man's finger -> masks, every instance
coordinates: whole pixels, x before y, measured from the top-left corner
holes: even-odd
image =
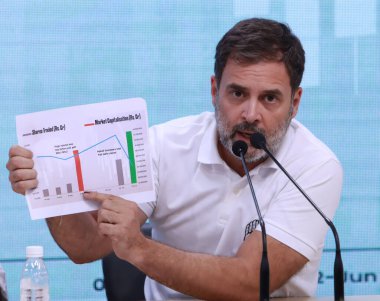
[[[108,223],[100,223],[98,226],[98,231],[103,235],[107,236],[112,239],[114,238],[112,236],[118,233],[118,226],[114,224]]]
[[[117,213],[114,212],[110,210],[102,208],[101,207],[98,211],[98,217],[97,221],[99,225],[101,223],[105,223],[116,224],[117,223],[119,219]]]
[[[23,157],[21,156],[15,156],[10,158],[6,165],[6,168],[10,171],[12,171],[18,169],[28,169],[33,168],[34,164],[34,162],[32,159]]]
[[[12,188],[16,193],[25,194],[26,190],[35,188],[38,184],[38,181],[35,179],[31,180],[21,181],[13,183],[12,184]]]
[[[9,173],[9,179],[11,183],[16,183],[14,182],[29,180],[33,180],[37,178],[37,174],[36,170],[32,169],[18,169]]]
[[[29,150],[18,145],[13,145],[9,150],[9,158],[16,157],[14,156],[19,156],[27,158],[33,158],[33,154],[32,151]]]
[[[106,200],[111,200],[113,196],[109,194],[98,193],[98,192],[85,191],[83,194],[84,199],[89,200],[93,200],[101,203],[102,202]]]

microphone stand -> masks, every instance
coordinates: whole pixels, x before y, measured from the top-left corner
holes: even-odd
[[[262,237],[262,257],[260,269],[260,301],[269,301],[269,292],[270,276],[269,263],[267,251],[267,245],[265,224],[263,219],[261,213],[256,196],[254,190],[251,179],[249,175],[249,171],[246,164],[244,156],[246,152],[248,147],[246,143],[242,141],[238,141],[234,143],[233,152],[240,157],[249,185],[254,201],[259,218],[259,222],[261,227]]]
[[[334,224],[320,209],[311,199],[292,177],[278,161],[267,148],[266,143],[265,137],[260,133],[254,133],[251,137],[251,145],[258,149],[263,149],[266,153],[284,173],[288,178],[296,187],[301,193],[309,202],[325,221],[330,228],[332,230],[336,246],[335,258],[334,265],[334,293],[335,301],[344,301],[344,270],[343,263],[341,255],[340,243],[338,233]]]

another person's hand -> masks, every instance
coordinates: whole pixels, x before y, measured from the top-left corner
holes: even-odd
[[[127,260],[130,256],[134,256],[133,251],[139,249],[144,242],[145,238],[140,229],[142,224],[146,221],[147,218],[144,212],[139,208],[135,202],[129,201],[117,196],[93,192],[84,192],[84,198],[88,200],[93,200],[101,204],[98,212],[98,216],[97,220],[100,233],[110,238],[112,242],[112,247],[116,255],[120,258]]]
[[[34,164],[33,157],[33,153],[29,150],[25,148],[18,146],[12,146],[9,151],[9,159],[5,167],[9,170],[9,180],[14,191],[21,194],[25,194],[26,190],[31,189],[37,187],[38,182],[37,179],[37,172],[33,168]]]

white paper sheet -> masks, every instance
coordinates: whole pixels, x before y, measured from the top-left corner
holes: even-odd
[[[30,213],[32,219],[37,219],[94,210],[99,207],[96,203],[84,200],[82,196],[83,191],[94,191],[117,195],[136,202],[146,202],[154,200],[148,137],[148,120],[145,100],[139,98],[120,100],[51,110],[16,116],[18,143],[32,151],[39,182],[38,187],[26,193],[26,197]]]

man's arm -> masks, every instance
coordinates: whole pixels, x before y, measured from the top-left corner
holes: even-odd
[[[125,252],[126,259],[143,271],[150,277],[167,286],[184,293],[200,299],[209,300],[259,300],[261,251],[261,232],[254,231],[244,243],[235,257],[221,257],[202,254],[190,253],[174,249],[152,241],[145,241],[137,251],[133,253]],[[270,266],[270,293],[280,287],[293,275],[307,263],[307,259],[300,254],[268,235],[267,241],[268,245],[268,254]]]
[[[99,233],[96,213],[81,213],[51,218],[46,219],[50,231],[57,244],[66,252],[70,259],[77,263],[89,262],[103,257],[113,250],[109,238]],[[25,194],[26,190],[34,188],[38,185],[36,172],[33,168],[34,165],[32,152],[19,146],[12,146],[9,151],[9,159],[6,166],[9,171],[9,180],[14,191],[20,194]],[[140,209],[139,216],[140,223],[143,223],[146,219],[145,215]]]
[[[98,232],[96,217],[96,214],[86,213],[82,213],[49,218],[46,219],[50,232],[55,241],[60,247],[69,257],[74,263],[85,263],[97,260],[105,256],[112,251],[112,247],[109,238],[106,237]]]
[[[85,263],[97,260],[104,257],[112,251],[112,246],[110,238],[102,234],[98,231],[97,212],[90,213],[83,213],[68,215],[46,219],[50,232],[56,242],[65,252],[74,263]],[[139,208],[137,212],[139,224],[142,225],[147,219],[146,215]]]
[[[173,289],[200,299],[213,300],[259,300],[259,279],[262,247],[261,232],[253,232],[242,244],[235,257],[223,257],[182,251],[145,238],[140,232],[136,219],[137,205],[114,196],[96,193],[86,193],[85,198],[95,200],[101,203],[98,220],[100,232],[107,236],[111,239],[113,248],[118,257],[128,261],[152,278]],[[273,238],[267,238],[270,267],[270,292],[280,287],[293,275],[307,263],[307,259],[297,252]]]

